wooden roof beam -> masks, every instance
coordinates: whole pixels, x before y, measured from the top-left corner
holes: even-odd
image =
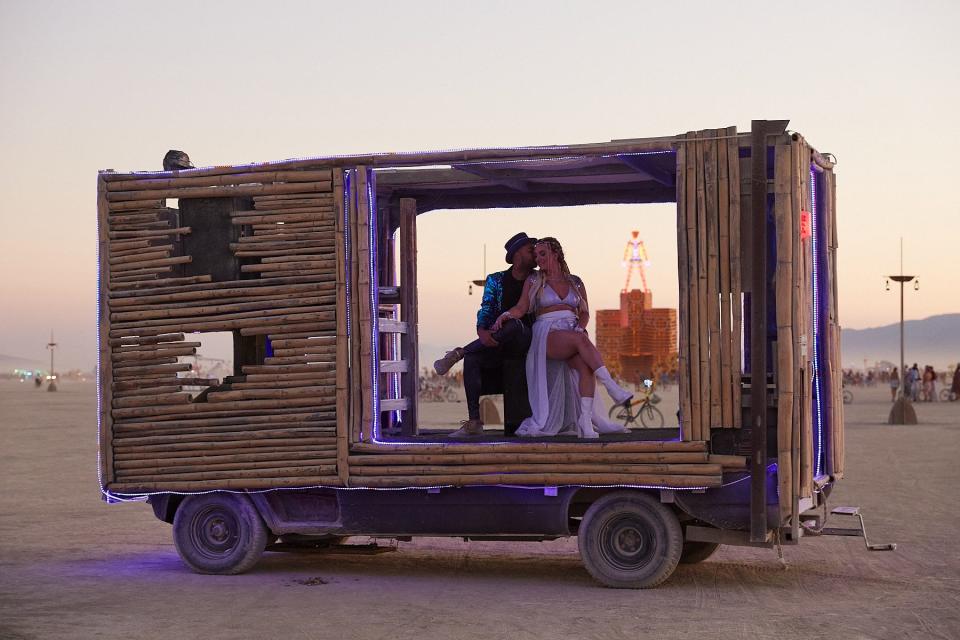
[[[477,165],[451,165],[456,169],[485,179],[495,184],[507,187],[520,192],[529,192],[530,188],[529,183],[523,179],[506,177],[497,175]]]
[[[651,179],[665,186],[671,187],[675,187],[675,176],[670,172],[654,167],[641,161],[637,156],[617,155],[616,157],[619,161],[640,173],[647,175]]]

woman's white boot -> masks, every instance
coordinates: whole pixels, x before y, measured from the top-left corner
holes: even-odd
[[[604,366],[597,369],[594,373],[598,381],[603,385],[615,404],[623,404],[632,398],[634,394],[632,392],[622,388],[613,380],[607,368]]]
[[[580,413],[578,421],[579,437],[586,439],[594,439],[599,438],[599,434],[594,429],[592,420],[593,416],[593,397],[580,397]]]

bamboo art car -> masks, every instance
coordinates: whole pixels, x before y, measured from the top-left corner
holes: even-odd
[[[844,449],[836,269],[835,165],[781,121],[754,121],[751,133],[719,128],[666,137],[591,144],[326,157],[159,172],[101,172],[98,177],[99,275],[99,469],[102,492],[108,501],[147,498],[159,519],[172,523],[177,549],[189,567],[204,573],[236,573],[251,568],[267,545],[294,539],[320,541],[358,534],[403,538],[426,535],[538,540],[577,535],[587,569],[603,584],[619,587],[651,587],[668,578],[678,562],[702,560],[721,544],[795,544],[823,522],[829,490],[843,474]],[[679,281],[680,428],[665,439],[640,430],[597,440],[488,438],[459,443],[418,429],[417,214],[432,210],[676,202]],[[235,371],[221,380],[199,378],[187,360],[210,332],[232,333]]]

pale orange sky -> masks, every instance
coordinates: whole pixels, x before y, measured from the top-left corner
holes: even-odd
[[[590,142],[677,134],[686,130],[734,125],[746,131],[752,118],[787,119],[819,149],[837,155],[841,323],[854,329],[897,321],[898,296],[884,290],[882,275],[898,269],[898,237],[904,236],[906,269],[921,275],[921,290],[907,296],[907,318],[960,311],[956,282],[960,211],[955,189],[960,138],[954,119],[960,111],[960,46],[955,31],[960,15],[956,2],[730,3],[554,2],[252,3],[4,2],[0,0],[0,217],[4,228],[0,240],[0,353],[43,360],[50,329],[57,331],[62,366],[90,368],[95,360],[95,171],[157,169],[167,148],[184,149],[199,166],[353,152]],[[586,279],[594,309],[614,306],[623,276],[619,258],[631,227],[640,229],[650,252],[655,304],[672,306],[677,298],[672,206],[648,205],[517,212],[433,212],[421,221],[422,341],[445,346],[470,336],[479,296],[467,296],[467,280],[480,277],[482,244],[488,243],[488,270],[500,267],[502,242],[516,230],[558,236],[567,246],[572,268]]]

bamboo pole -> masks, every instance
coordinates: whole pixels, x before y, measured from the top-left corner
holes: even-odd
[[[178,343],[185,340],[185,334],[180,332],[147,337],[127,337],[112,339],[108,341],[110,346],[132,346],[155,345],[162,343]],[[199,343],[188,343],[192,346],[199,346]]]
[[[313,170],[311,171],[282,171],[233,174],[228,176],[211,176],[167,178],[153,178],[114,182],[108,183],[107,188],[109,192],[144,190],[166,190],[178,188],[239,185],[246,183],[271,183],[286,182],[290,183],[307,182],[322,182],[330,180],[331,170]]]
[[[683,442],[677,441],[640,441],[633,442],[560,443],[556,442],[536,442],[498,443],[495,450],[500,453],[535,453],[539,452],[562,453],[595,453],[618,452],[643,453],[658,452],[706,452],[706,441]],[[474,444],[460,443],[409,444],[379,442],[381,443],[354,443],[351,447],[351,452],[358,453],[384,454],[398,452],[413,455],[427,455],[451,452],[456,453],[489,453],[492,447],[488,444],[478,443]]]
[[[423,487],[448,485],[455,486],[488,485],[504,484],[509,485],[584,485],[615,486],[622,485],[651,486],[673,488],[701,488],[720,487],[722,476],[700,475],[623,474],[579,474],[573,473],[507,474],[472,475],[400,476],[381,477],[351,476],[351,486],[376,488],[397,487]]]
[[[249,296],[260,295],[257,293],[267,287],[301,285],[318,287],[318,290],[325,288],[331,290],[335,288],[333,284],[323,283],[314,283],[302,278],[292,278],[287,281],[279,281],[265,282],[254,279],[204,283],[200,284],[189,284],[182,286],[173,286],[159,287],[155,290],[132,292],[125,292],[111,295],[111,299],[117,301],[113,304],[138,304],[142,302],[152,300],[143,300],[143,296],[150,296],[171,294],[200,293],[201,297],[217,295],[220,290],[232,290],[232,295]],[[137,298],[141,300],[134,302],[119,302],[129,298]],[[162,298],[153,300],[163,302],[171,299]]]
[[[272,335],[280,331],[295,330],[316,335],[317,334],[329,332],[335,330],[335,322],[321,324],[302,322],[295,322],[286,324],[257,327],[246,327],[240,329],[241,335],[245,336],[258,335]]]
[[[226,402],[206,403],[194,403],[182,406],[169,406],[137,407],[122,409],[114,409],[113,416],[118,419],[140,417],[149,417],[158,418],[163,416],[191,417],[200,414],[220,411],[241,410],[258,410],[284,408],[301,408],[310,407],[320,409],[328,408],[333,405],[333,401],[328,402],[323,399],[305,398],[290,398],[279,401],[274,399],[260,400],[243,400]]]
[[[263,210],[270,210],[275,211],[292,208],[316,207],[329,206],[332,202],[332,198],[302,198],[279,201],[255,202],[254,209],[258,211]]]
[[[706,409],[703,405],[701,391],[706,382],[701,380],[701,344],[699,292],[700,282],[699,273],[699,251],[697,209],[697,178],[701,171],[696,152],[696,142],[690,142],[687,146],[686,197],[687,235],[689,283],[689,289],[687,293],[689,297],[690,323],[689,345],[691,404],[691,437],[695,440],[702,440],[702,412]],[[694,141],[700,136],[695,132],[691,132],[687,138]]]
[[[179,392],[183,390],[183,385],[171,385],[158,387],[154,386],[137,388],[124,391],[114,391],[113,398],[124,398],[171,394]]]
[[[142,256],[146,252],[172,252],[174,248],[173,244],[154,245],[148,240],[135,243],[141,246],[132,248],[119,250],[111,249],[109,253],[111,261],[115,258],[123,258],[131,256]]]
[[[202,198],[225,197],[238,197],[277,193],[305,193],[330,191],[330,182],[317,181],[313,182],[264,185],[218,186],[202,187],[191,187],[136,191],[115,191],[106,193],[108,200],[112,203],[145,200],[158,197],[165,198]]]
[[[443,475],[509,474],[549,474],[553,473],[574,474],[661,474],[666,476],[681,475],[719,475],[723,472],[720,464],[575,464],[566,463],[558,464],[545,462],[538,464],[499,464],[450,466],[446,465],[409,465],[391,466],[387,465],[365,466],[353,465],[350,472],[355,476],[372,476],[376,477],[395,476]]]
[[[159,239],[174,235],[178,236],[191,233],[191,227],[180,227],[161,230],[131,231],[112,231],[108,232],[109,239],[113,240],[134,239],[138,240],[151,239]]]
[[[176,285],[176,286],[211,282],[212,278],[208,275],[201,275],[195,276],[176,278],[168,278],[164,279],[158,278],[153,280],[148,283],[144,282],[139,282],[123,283],[113,287],[112,296],[122,292],[138,292],[153,288],[165,286]],[[122,288],[125,291],[118,291]]]
[[[299,270],[303,270],[307,271],[314,270],[332,270],[335,265],[335,259],[306,259],[296,262],[271,263],[250,265],[243,265],[240,272],[247,273],[256,273],[276,271]]]
[[[205,417],[185,419],[175,423],[148,420],[140,422],[116,422],[117,433],[128,432],[140,432],[158,429],[206,429],[219,426],[229,426],[236,427],[282,425],[286,428],[292,423],[315,420],[315,412],[300,410],[294,413],[271,413],[250,417],[233,417],[215,418]]]
[[[314,283],[308,282],[290,284],[278,283],[262,283],[257,280],[244,281],[264,286],[238,286],[226,288],[219,288],[212,286],[219,283],[212,283],[205,285],[163,288],[161,294],[151,291],[141,292],[137,295],[124,295],[111,300],[111,307],[118,310],[124,310],[128,307],[155,304],[167,305],[171,303],[193,301],[206,301],[217,298],[238,298],[251,301],[259,299],[289,298],[308,295],[315,296],[324,292],[328,294],[334,290],[334,284],[323,282]]]
[[[273,209],[256,208],[251,210],[240,210],[229,212],[233,221],[239,218],[256,217],[261,217],[282,219],[287,216],[300,214],[311,215],[307,220],[316,221],[324,221],[333,223],[334,213],[334,207],[331,201],[319,206],[284,207]]]
[[[242,331],[246,329],[261,329],[265,331],[272,331],[278,326],[285,326],[298,323],[316,323],[311,325],[325,330],[334,328],[334,321],[324,322],[327,315],[334,312],[315,311],[310,307],[304,307],[302,312],[259,317],[232,319],[219,319],[215,321],[202,321],[184,320],[146,327],[127,327],[110,331],[110,337],[121,337],[127,335],[148,335],[176,330],[196,332],[201,331],[225,331],[238,329]]]
[[[332,295],[298,298],[278,298],[256,299],[250,302],[243,302],[198,306],[190,306],[191,303],[181,305],[177,304],[165,305],[159,309],[152,305],[143,305],[146,309],[131,307],[111,314],[111,321],[116,322],[138,321],[143,320],[194,318],[200,316],[215,316],[221,314],[296,308],[299,307],[324,308],[328,305],[332,307],[336,299]]]
[[[149,349],[144,347],[130,350],[120,350],[114,349],[111,355],[115,363],[133,361],[137,361],[169,357],[175,357],[196,354],[196,348],[192,347]]]
[[[325,255],[326,249],[320,249],[316,247],[308,247],[304,248],[287,248],[265,249],[251,249],[253,250],[239,249],[232,252],[238,258],[264,258],[276,256],[284,256],[293,255],[304,256]]]
[[[135,270],[150,269],[153,273],[152,268],[157,267],[162,267],[188,263],[192,262],[192,256],[174,256],[176,257],[157,258],[135,262],[127,262],[114,265],[111,265],[111,272],[121,275],[125,275],[129,272]]]
[[[793,349],[793,244],[795,228],[791,201],[792,153],[790,145],[780,143],[775,146],[774,171],[774,207],[776,234],[776,264],[775,277],[777,332],[777,400],[778,406],[777,429],[778,463],[777,471],[780,524],[788,523],[792,514],[792,506],[796,497],[792,484],[793,473],[792,468],[794,372]]]
[[[280,203],[288,201],[296,201],[305,197],[321,199],[326,199],[330,201],[334,201],[334,195],[338,193],[336,182],[337,171],[341,171],[341,187],[342,185],[342,169],[337,169],[332,171],[332,181],[334,185],[331,193],[325,194],[321,193],[305,196],[301,194],[280,194],[257,196],[253,198],[255,205],[258,204]]]
[[[109,263],[112,267],[116,265],[146,261],[169,257],[171,250],[165,250],[145,252],[141,250],[137,250],[126,255],[109,258]]]
[[[731,329],[730,239],[729,198],[728,145],[726,139],[717,142],[717,196],[718,218],[717,232],[719,244],[719,320],[720,376],[718,383],[721,400],[721,426],[727,428],[733,427],[733,387],[735,383],[731,364],[733,343]],[[727,135],[727,130],[719,130],[719,135]]]
[[[175,442],[178,437],[191,436],[191,441],[199,443],[241,439],[258,441],[269,447],[278,447],[270,440],[277,439],[308,438],[333,438],[335,434],[335,426],[309,426],[327,424],[322,421],[293,423],[301,426],[275,425],[228,425],[196,428],[190,431],[182,429],[151,429],[148,435],[143,435],[139,432],[129,432],[117,431],[116,440],[137,445],[160,444]],[[155,454],[139,452],[128,454],[134,456],[150,456]],[[282,448],[294,447],[299,445],[278,445]]]
[[[369,443],[372,439],[372,428],[374,419],[373,406],[377,399],[373,397],[372,346],[372,325],[373,321],[371,296],[377,296],[372,289],[378,285],[372,280],[369,265],[373,253],[377,249],[371,243],[369,223],[367,218],[371,204],[367,192],[368,176],[366,166],[358,166],[355,172],[356,196],[356,232],[355,242],[358,270],[356,283],[359,325],[358,329],[359,357],[357,361],[357,367],[360,372],[360,385],[358,395],[360,399],[360,440]]]
[[[330,475],[311,475],[300,477],[292,477],[257,479],[250,478],[217,480],[193,481],[174,481],[114,482],[109,485],[110,490],[116,494],[136,495],[148,492],[163,491],[182,491],[180,492],[219,490],[253,490],[321,486],[337,487],[339,481],[337,475]]]
[[[335,390],[332,385],[317,386],[282,389],[241,390],[208,393],[207,402],[216,403],[237,400],[260,399],[276,399],[311,398],[320,401],[326,401],[335,404]]]
[[[727,149],[728,175],[730,186],[729,194],[730,232],[730,273],[733,323],[731,328],[733,344],[731,362],[733,401],[733,425],[736,429],[742,426],[742,407],[741,390],[742,368],[742,342],[741,338],[743,326],[742,309],[741,232],[741,191],[739,145],[736,128],[731,127],[726,130],[727,140]]]
[[[122,202],[113,202],[109,203],[109,213],[119,212],[140,211],[149,211],[155,209],[161,209],[165,208],[165,200],[138,200],[140,201]]]
[[[268,319],[295,314],[302,316],[311,316],[307,319],[322,321],[334,319],[334,310],[327,303],[302,306],[278,307],[204,315],[198,319],[193,317],[189,309],[176,309],[178,315],[151,320],[138,320],[134,322],[112,322],[112,329],[118,330],[129,329],[143,329],[168,325],[178,322],[201,322],[209,324],[221,321],[227,322],[231,321]]]
[[[186,458],[163,458],[159,460],[130,460],[118,458],[116,462],[118,472],[122,474],[129,473],[136,473],[140,475],[173,473],[181,471],[185,468],[201,468],[206,471],[215,471],[235,469],[252,469],[276,467],[293,462],[300,464],[333,464],[334,458],[309,451],[287,451],[278,453],[247,456],[213,456],[199,455]]]
[[[269,213],[263,212],[252,212],[253,215],[232,218],[230,223],[236,226],[247,225],[268,224],[281,222],[316,222],[318,227],[325,229],[332,229],[333,210],[317,208],[309,211],[291,209],[286,211]]]
[[[719,223],[717,171],[717,141],[712,139],[704,142],[704,176],[707,240],[706,252],[707,258],[706,278],[707,286],[707,303],[706,307],[709,344],[708,350],[709,366],[709,390],[710,412],[707,434],[702,434],[705,439],[709,438],[710,428],[723,426],[722,417],[722,398],[721,391],[724,385],[721,376],[721,365],[719,295]],[[714,139],[719,133],[715,131],[707,130],[707,136]]]
[[[118,464],[117,471],[118,478],[122,480],[127,478],[150,479],[162,479],[166,477],[176,477],[186,479],[188,475],[196,474],[223,473],[221,477],[239,474],[245,476],[249,473],[258,473],[264,470],[279,471],[279,475],[286,475],[280,470],[295,466],[331,465],[335,464],[335,459],[328,456],[314,456],[303,458],[294,456],[288,459],[240,462],[216,462],[202,461],[198,464],[181,464],[180,460],[164,460],[169,464],[144,467],[136,466],[132,467]],[[210,477],[205,475],[198,478]]]
[[[706,452],[571,452],[561,453],[542,450],[532,453],[499,452],[499,448],[493,452],[479,453],[458,453],[454,450],[432,454],[409,454],[405,453],[383,454],[354,454],[349,457],[351,465],[370,467],[378,465],[443,465],[448,466],[490,464],[538,464],[544,462],[550,464],[685,464],[701,465],[709,462]]]
[[[687,233],[686,199],[688,186],[687,175],[687,162],[688,146],[680,143],[677,150],[677,215],[678,277],[680,290],[678,310],[679,320],[679,339],[678,370],[681,440],[686,441],[692,440],[691,422],[692,418],[690,393],[691,389],[689,348],[690,342],[690,308],[688,294],[689,286],[689,259]]]
[[[334,474],[336,469],[335,464],[324,464],[309,466],[278,466],[273,468],[223,471],[203,471],[188,473],[155,474],[134,476],[129,474],[121,478],[118,473],[118,479],[127,482],[147,482],[159,480],[173,481],[228,480],[240,480],[258,478],[266,478],[273,479],[277,476],[297,476],[314,475],[321,476]]]
[[[115,409],[122,408],[162,405],[172,405],[185,404],[190,402],[193,396],[189,393],[175,393],[171,394],[161,394],[146,396],[140,396],[114,399],[111,406]]]
[[[155,357],[129,361],[114,361],[113,366],[116,373],[123,373],[126,369],[135,367],[140,368],[157,365],[178,364],[178,357]]]
[[[335,374],[328,374],[324,376],[318,375],[308,380],[285,380],[270,382],[242,383],[231,383],[231,390],[268,389],[297,388],[307,386],[312,386],[331,385],[335,384]]]

